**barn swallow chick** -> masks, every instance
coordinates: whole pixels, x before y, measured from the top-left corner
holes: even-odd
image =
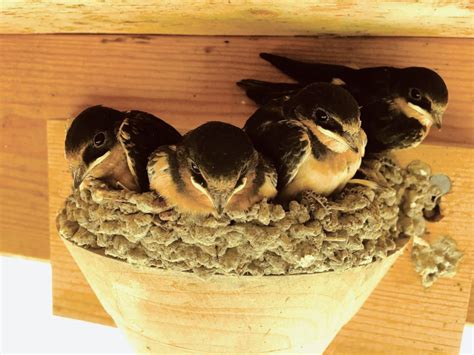
[[[262,158],[254,148],[248,136],[240,128],[221,122],[209,122],[185,134],[182,140],[177,146],[161,147],[151,155],[148,168],[151,189],[155,191],[165,199],[167,203],[181,212],[196,215],[204,215],[211,214],[219,216],[226,211],[245,211],[254,204],[265,198],[270,199],[276,195],[276,174],[272,166]]]
[[[354,175],[359,167],[365,151],[366,136],[361,127],[359,106],[355,100],[344,88],[328,83],[313,83],[293,94],[271,101],[255,112],[245,124],[244,129],[251,139],[256,149],[273,161],[277,171],[279,196],[283,202],[293,199],[303,191],[310,190],[325,196],[342,189]]]
[[[383,151],[415,147],[424,140],[433,124],[440,128],[442,123],[442,117],[446,109],[448,101],[448,92],[445,82],[437,73],[429,69],[421,67],[396,68],[390,67],[373,67],[356,70],[345,66],[315,63],[305,63],[262,52],[261,57],[298,82],[298,84],[289,84],[271,83],[253,80],[243,80],[238,84],[247,91],[248,96],[261,105],[270,99],[290,94],[304,85],[314,82],[328,82],[342,86],[353,95],[361,107],[361,114],[362,126],[368,137],[367,151],[376,153]]]
[[[74,187],[78,188],[86,177],[93,177],[101,180],[116,188],[124,188],[136,191],[146,191],[150,188],[146,168],[149,155],[161,145],[175,144],[180,140],[181,136],[173,127],[153,115],[139,111],[121,112],[111,108],[100,106],[93,106],[84,110],[74,119],[67,132],[65,143],[65,153],[70,165],[74,182]]]

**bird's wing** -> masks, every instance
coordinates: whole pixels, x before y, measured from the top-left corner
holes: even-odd
[[[148,190],[149,186],[149,182],[146,170],[148,159],[151,153],[159,147],[164,145],[175,144],[181,139],[181,135],[171,126],[162,120],[150,114],[138,111],[128,111],[126,117],[119,129],[118,139],[123,147],[127,156],[127,160],[130,170],[137,180],[142,191]]]
[[[388,150],[406,148],[414,145],[421,140],[426,132],[426,128],[422,126],[418,120],[408,118],[394,112],[390,112],[387,103],[379,103],[366,106],[362,110],[362,116],[363,118],[362,125],[367,135],[368,141],[366,149],[367,153],[375,153]]]
[[[279,128],[287,131],[286,135],[282,136],[279,146],[280,154],[282,154],[280,160],[282,163],[283,168],[281,172],[281,178],[279,174],[278,186],[281,187],[285,186],[292,182],[306,158],[311,153],[311,141],[306,129],[307,128],[297,125],[292,125],[289,120],[286,125],[283,122],[278,124]]]
[[[170,154],[174,154],[175,150],[174,146],[161,146],[149,155],[149,159],[147,165],[147,171],[148,177],[151,183],[153,181],[154,177],[161,173],[165,173],[170,168],[169,163],[169,158]]]
[[[263,164],[263,169],[265,177],[269,180],[272,185],[276,188],[278,181],[278,175],[276,170],[273,164],[267,159],[263,157],[261,157]]]
[[[255,113],[247,123],[244,129],[251,139],[256,149],[273,162],[275,166],[278,176],[278,189],[282,188],[292,181],[295,176],[305,157],[311,149],[310,140],[305,127],[296,121],[283,119],[279,120],[276,117],[280,117],[276,111],[272,111],[262,108]]]
[[[426,132],[426,128],[420,122],[415,119],[403,118],[387,121],[385,126],[380,128],[376,133],[376,140],[383,144],[384,150],[391,149],[401,149],[410,147],[421,141]]]
[[[314,82],[332,82],[336,84],[342,84],[348,81],[356,70],[345,66],[317,63],[310,63],[298,61],[272,54],[266,53],[261,53],[260,57],[269,62],[274,66],[287,75],[301,83],[307,84]]]
[[[253,115],[249,117],[245,124],[243,129],[249,134],[253,134],[263,125],[265,125],[271,122],[276,122],[280,121],[285,120],[282,110],[283,104],[287,97],[280,97],[280,98],[272,100],[262,107],[255,111]]]
[[[302,84],[286,83],[275,83],[262,81],[258,80],[249,79],[245,79],[238,82],[237,85],[245,90],[248,97],[254,101],[257,105],[261,106],[267,104],[270,100],[284,96],[293,94],[296,91],[302,88]]]
[[[355,98],[361,106],[365,106],[375,104],[382,103],[389,99],[393,94],[393,85],[392,81],[396,79],[396,73],[398,69],[387,67],[368,67],[370,68],[365,68],[354,71],[350,81],[346,87]]]
[[[168,206],[171,207],[176,205],[177,197],[181,192],[184,187],[184,183],[179,172],[179,165],[177,159],[176,146],[172,145],[167,146],[161,146],[150,155],[149,161],[147,167],[148,176],[150,183],[150,189],[156,193],[165,200]]]

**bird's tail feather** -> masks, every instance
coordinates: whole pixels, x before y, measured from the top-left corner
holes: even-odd
[[[344,78],[354,71],[352,68],[340,65],[317,63],[310,63],[298,61],[281,56],[268,53],[260,53],[260,57],[270,63],[282,72],[300,83],[323,82],[331,82],[335,79],[339,79],[345,82]]]
[[[290,95],[303,87],[299,84],[287,83],[275,83],[256,80],[250,79],[243,79],[236,84],[245,90],[248,97],[252,99],[256,104],[260,106],[264,105],[271,100],[282,97],[286,95]]]

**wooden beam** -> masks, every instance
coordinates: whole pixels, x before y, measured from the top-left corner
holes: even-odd
[[[470,300],[469,306],[467,314],[466,322],[472,325],[474,325],[474,283],[471,287],[471,291]],[[472,245],[471,247],[471,253],[470,258],[471,256],[471,259],[474,254],[472,254]]]
[[[472,37],[474,32],[472,25],[472,3],[468,1],[449,2],[436,0],[417,2],[410,1],[382,2],[323,2],[311,0],[294,1],[290,0],[247,0],[217,1],[203,0],[165,1],[147,0],[138,2],[129,0],[120,1],[108,0],[103,1],[85,0],[62,1],[2,0],[0,23],[0,33],[111,33],[197,35],[322,35],[365,36],[365,35],[388,36]]]
[[[446,216],[441,222],[429,224],[427,236],[429,241],[445,235],[453,237],[466,255],[455,278],[451,279],[440,279],[431,289],[424,289],[407,252],[401,258],[389,273],[353,320],[344,327],[329,349],[338,353],[371,353],[389,350],[404,353],[435,351],[454,353],[458,352],[470,296],[472,261],[467,255],[471,249],[473,212],[471,202],[474,198],[474,192],[471,187],[471,173],[474,168],[473,148],[466,148],[423,145],[415,149],[398,154],[402,164],[420,158],[432,165],[434,171],[449,173],[454,183],[452,193],[442,202]],[[70,192],[71,180],[66,168],[66,164],[62,150],[64,137],[65,121],[48,121],[49,189],[51,241],[51,260],[53,268],[53,302],[55,314],[107,324],[113,323],[103,310],[56,232],[55,223],[55,214],[61,207],[64,199]]]
[[[0,201],[0,253],[11,255],[21,255],[36,258],[49,259],[49,252],[47,215],[48,195],[46,153],[47,155],[46,138],[46,121],[18,115],[13,111],[6,115],[8,108],[0,104]]]
[[[308,60],[317,60],[359,66],[389,65],[398,66],[423,65],[436,69],[446,79],[450,92],[450,103],[445,116],[443,131],[433,130],[427,141],[435,144],[472,146],[474,142],[474,120],[472,83],[474,79],[473,63],[474,39],[400,38],[305,38],[283,37],[203,37],[170,36],[34,35],[2,35],[0,39],[0,127],[0,231],[1,237],[0,252],[43,258],[49,258],[48,231],[45,119],[71,118],[88,105],[103,104],[122,109],[139,109],[155,113],[184,131],[208,120],[223,120],[240,126],[256,108],[235,84],[241,78],[252,77],[268,80],[287,80],[285,76],[258,57],[260,51],[274,52]]]
[[[289,80],[257,55],[260,51],[267,51],[302,59],[353,65],[357,67],[388,65],[401,67],[414,65],[431,67],[439,72],[446,80],[450,93],[450,100],[442,131],[433,130],[429,139],[433,142],[445,144],[474,144],[474,112],[470,109],[474,96],[470,86],[474,78],[473,64],[474,39],[380,38],[353,38],[233,37],[117,36],[81,35],[18,36],[0,35],[2,71],[0,75],[2,116],[11,119],[50,119],[71,117],[87,106],[100,103],[123,109],[135,108],[149,111],[182,128],[190,128],[207,120],[224,120],[241,126],[256,108],[235,84],[240,78],[251,77],[267,80]]]

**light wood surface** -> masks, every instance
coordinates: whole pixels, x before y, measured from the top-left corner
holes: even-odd
[[[466,321],[466,322],[472,325],[474,325],[474,283],[471,287],[471,291],[470,300]],[[473,256],[473,247],[471,247],[471,259]]]
[[[46,120],[34,119],[20,115],[9,107],[0,104],[0,253],[45,259],[49,258],[49,252],[47,214],[48,193],[47,188],[47,167],[46,156],[47,152],[46,139]],[[1,88],[0,93],[0,102],[4,99],[5,91]],[[27,105],[27,96],[22,98]]]
[[[450,92],[450,101],[442,132],[433,131],[427,140],[437,144],[470,145],[474,143],[474,113],[472,109],[474,72],[473,63],[474,39],[382,38],[299,38],[143,36],[61,35],[44,35],[26,36],[4,35],[0,37],[0,143],[0,233],[1,237],[0,252],[48,259],[49,251],[47,231],[47,197],[45,119],[70,118],[87,106],[100,103],[123,109],[140,109],[155,113],[181,129],[188,129],[208,120],[222,120],[241,125],[255,108],[233,82],[245,77],[253,77],[269,80],[286,80],[284,76],[258,57],[259,51],[269,51],[309,60],[318,60],[359,66],[388,65],[401,66],[422,65],[434,68],[446,79]]]
[[[167,271],[151,268],[141,268],[81,248],[68,241],[63,241],[104,307],[135,348],[137,354],[150,353],[260,353],[293,353],[298,352],[318,354],[324,351],[341,328],[359,309],[402,252],[402,250],[381,261],[346,271],[305,275],[255,277],[217,276],[205,279],[191,273]]]
[[[437,351],[448,353],[457,353],[467,313],[471,284],[472,258],[467,257],[471,247],[474,215],[471,202],[474,197],[471,172],[474,167],[473,148],[466,148],[423,145],[413,150],[402,152],[399,156],[403,163],[420,158],[432,165],[434,172],[448,172],[454,182],[452,193],[446,197],[444,204],[445,217],[442,221],[428,225],[428,239],[434,239],[444,235],[452,236],[466,255],[455,278],[451,279],[442,279],[429,289],[424,290],[407,253],[403,255],[373,293],[357,315],[342,329],[329,348],[328,353],[355,353],[379,352],[389,350],[402,353]],[[93,294],[56,232],[54,220],[56,212],[69,192],[71,180],[66,170],[66,165],[62,151],[64,135],[64,121],[48,121],[51,247],[51,259],[53,267],[53,284],[54,310],[55,314],[109,324],[113,324]]]
[[[66,1],[2,0],[0,19],[0,33],[142,33],[190,35],[341,35],[370,35],[460,37],[473,35],[472,18],[472,4],[469,0],[459,1],[442,1],[438,0],[420,1],[334,1],[328,2],[309,0],[234,0],[222,1],[200,0],[161,1],[153,0],[136,1],[126,0],[117,1],[113,0],[79,0]]]

